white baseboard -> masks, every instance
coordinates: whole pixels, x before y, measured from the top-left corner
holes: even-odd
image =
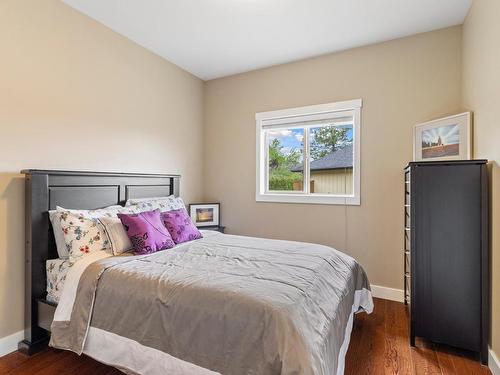
[[[20,331],[18,332],[13,334],[2,338],[0,338],[0,357],[15,351],[18,349],[18,343],[24,339],[24,331]]]
[[[386,287],[375,285],[371,285],[372,296],[378,298],[394,301],[399,302],[404,302],[404,291],[400,289],[397,289]]]
[[[489,352],[488,365],[492,374],[493,375],[500,375],[500,361],[494,351],[490,348],[489,347]]]

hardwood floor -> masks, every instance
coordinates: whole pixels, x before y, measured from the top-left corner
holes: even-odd
[[[489,369],[481,365],[471,357],[469,353],[417,340],[417,348],[410,348],[408,338],[408,317],[405,309],[402,304],[385,300],[375,299],[375,311],[372,315],[359,314],[355,322],[350,345],[346,360],[345,375],[380,374],[432,374],[449,375],[453,374],[462,375],[491,375]],[[35,374],[45,375],[56,374],[100,375],[123,374],[117,370],[101,364],[85,356],[79,357],[74,353],[52,349],[48,349],[43,352],[31,357],[16,352],[0,358],[0,374],[16,375]]]
[[[460,375],[491,375],[490,370],[478,362],[471,353],[417,339],[416,348],[410,348],[409,343],[409,337],[408,314],[403,304],[374,298],[375,306],[374,312],[370,315],[364,314],[357,315],[346,360],[345,375],[375,374],[395,374],[428,375],[432,374],[445,375],[455,374]]]

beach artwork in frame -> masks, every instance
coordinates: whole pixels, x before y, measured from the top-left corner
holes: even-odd
[[[204,203],[200,204],[196,203],[197,204],[190,204],[189,206],[190,216],[192,220],[197,227],[201,227],[216,226],[220,225],[220,203]]]
[[[472,159],[471,121],[471,111],[419,124],[415,126],[414,135],[414,161],[464,160]]]

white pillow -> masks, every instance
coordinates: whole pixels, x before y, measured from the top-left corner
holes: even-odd
[[[66,248],[69,254],[69,260],[72,265],[79,260],[91,253],[102,250],[110,250],[110,245],[109,240],[102,226],[97,218],[91,218],[79,213],[67,211],[60,211],[60,222],[65,242]]]
[[[108,217],[117,217],[117,214],[122,212],[123,210],[127,210],[123,206],[119,205],[114,205],[99,209],[88,210],[74,209],[69,209],[58,206],[56,206],[56,211],[64,211],[83,215],[87,217],[93,218]]]
[[[63,232],[61,226],[60,217],[61,219],[61,212],[69,212],[81,214],[87,217],[92,218],[97,218],[105,216],[112,216],[117,217],[117,213],[121,212],[126,209],[119,205],[114,205],[102,209],[88,210],[78,210],[66,209],[58,206],[56,210],[49,210],[49,218],[51,222],[54,234],[58,256],[61,258],[65,258],[69,257],[69,254],[66,245]]]
[[[120,219],[113,217],[101,217],[99,220],[103,226],[110,241],[112,251],[114,255],[118,255],[129,251],[133,249],[133,246],[130,240]]]
[[[59,215],[57,215],[58,211],[56,210],[49,210],[49,218],[51,222],[53,230],[57,251],[59,258],[67,258],[69,255],[68,251],[67,251],[63,233],[62,230],[59,219],[58,220]]]
[[[182,199],[172,195],[167,197],[136,199],[128,199],[125,206],[137,212],[149,211],[157,209],[163,212],[175,210],[180,209],[185,207],[184,203]]]
[[[138,204],[138,203],[143,202],[151,201],[164,200],[173,199],[177,198],[173,195],[169,195],[171,196],[154,197],[144,198],[132,198],[127,200],[125,206],[125,207]]]

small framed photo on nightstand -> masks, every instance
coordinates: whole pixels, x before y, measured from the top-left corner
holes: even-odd
[[[190,216],[194,223],[198,227],[202,227],[219,226],[220,222],[220,203],[204,203],[202,204],[190,204],[189,207]]]

